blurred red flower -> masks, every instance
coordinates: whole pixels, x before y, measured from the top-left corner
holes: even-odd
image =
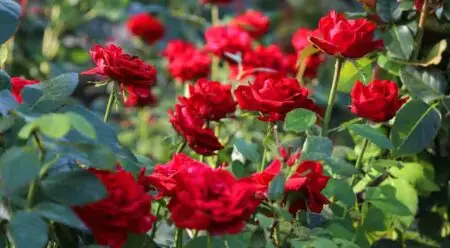
[[[396,114],[399,108],[406,102],[408,98],[399,99],[399,94],[397,85],[393,81],[383,80],[374,80],[366,86],[359,81],[357,81],[351,92],[351,111],[356,115],[370,120],[376,122],[384,122],[393,118]]]
[[[165,29],[161,22],[158,19],[147,13],[140,13],[134,15],[129,18],[126,24],[127,28],[130,33],[143,39],[148,45],[152,45],[157,41],[163,38],[165,33]]]
[[[270,23],[270,19],[262,13],[258,11],[254,10],[247,10],[245,13],[235,17],[231,22],[231,25],[239,27],[248,32],[253,39],[259,39],[268,31]]]
[[[132,174],[121,169],[115,172],[92,169],[88,171],[96,175],[103,183],[108,192],[107,197],[100,201],[83,206],[78,206],[73,208],[76,213],[80,218],[91,230],[98,244],[109,246],[113,248],[121,248],[127,240],[128,233],[147,233],[151,228],[156,219],[151,213],[151,205],[152,197],[144,191],[144,187],[137,183]]]
[[[37,80],[29,80],[19,77],[13,77],[11,78],[12,90],[11,89],[12,95],[13,95],[18,103],[23,103],[22,92],[23,88],[28,85],[37,84],[38,84],[41,82]]]
[[[331,11],[329,14],[321,19],[317,30],[317,34],[314,34],[308,38],[312,43],[325,53],[336,56],[340,56],[348,58],[360,58],[373,51],[383,48],[383,40],[374,40],[376,24],[365,19],[355,19],[349,20],[342,14]]]
[[[130,85],[126,86],[125,91],[121,86],[124,99],[124,106],[129,107],[140,107],[152,105],[156,103],[157,101],[156,97],[153,94],[150,89],[135,89],[133,86]],[[140,92],[137,91],[140,90]]]
[[[228,57],[225,53],[235,54],[239,54],[243,57],[243,54],[251,49],[252,40],[248,33],[239,28],[232,26],[215,26],[207,29],[205,33],[205,38],[206,42],[205,49],[223,58],[232,63],[235,62]]]

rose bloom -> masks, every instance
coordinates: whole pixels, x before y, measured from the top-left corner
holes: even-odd
[[[376,28],[376,24],[365,19],[357,19],[349,20],[342,14],[336,13],[335,11],[331,11],[328,15],[322,18],[319,22],[318,33],[313,35],[309,38],[312,43],[325,53],[336,56],[340,56],[348,58],[360,58],[371,52],[383,48],[383,40],[374,40],[374,36]]]
[[[156,194],[155,199],[159,200],[163,197],[171,197],[175,194],[177,185],[175,177],[179,172],[183,170],[187,170],[194,174],[198,171],[204,169],[204,164],[197,161],[182,153],[175,153],[171,161],[163,165],[156,165],[153,171],[150,175],[145,175],[145,170],[141,170],[140,174],[138,178],[140,184],[145,186],[149,190],[153,188],[157,191],[157,196]]]
[[[358,116],[362,117],[375,122],[384,122],[393,118],[399,109],[407,100],[407,98],[399,99],[398,88],[394,81],[382,80],[374,80],[366,86],[359,81],[357,81],[351,92],[351,112]]]
[[[285,196],[283,202],[289,204],[289,211],[295,215],[300,210],[308,210],[319,213],[322,211],[324,205],[328,204],[329,200],[320,192],[326,187],[329,177],[324,175],[323,172],[322,166],[319,162],[311,161],[304,161],[299,166],[295,172],[285,181]],[[267,191],[271,181],[279,174],[282,168],[281,162],[278,160],[274,160],[263,172],[255,173],[251,176],[251,180],[256,184],[261,192],[267,195]],[[289,202],[285,201],[289,198]]]
[[[231,90],[231,85],[224,85],[219,82],[215,81],[210,81],[206,79],[200,79],[193,85],[189,85],[189,98],[182,98],[183,102],[187,105],[191,106],[200,117],[206,120],[212,120],[217,121],[226,116],[227,114],[235,112],[236,108],[236,103],[233,98]]]
[[[147,64],[137,57],[126,54],[124,54],[121,48],[111,44],[110,46],[104,47],[97,45],[89,52],[96,65],[96,67],[90,70],[83,72],[82,75],[94,75],[96,74],[108,77],[109,79],[114,80],[125,86],[133,86],[137,93],[140,97],[142,92],[143,93],[142,97],[146,97],[148,92],[149,87],[156,85],[156,78],[157,70],[152,66]]]
[[[130,17],[126,24],[127,28],[130,33],[143,39],[146,43],[150,45],[154,44],[158,40],[162,39],[165,33],[165,28],[158,19],[147,13],[140,13]]]
[[[273,76],[286,76],[287,70],[284,63],[284,54],[278,46],[274,45],[270,45],[266,47],[262,46],[257,47],[253,50],[249,50],[242,58],[242,71],[240,76],[238,69],[238,65],[230,64],[231,71],[231,78],[235,78],[239,75],[241,79],[251,76],[258,76],[262,75]]]
[[[107,190],[107,196],[102,200],[97,202],[82,206],[73,207],[74,211],[92,232],[94,237],[98,244],[112,247],[113,248],[121,248],[127,240],[128,233],[146,234],[151,228],[156,219],[151,213],[151,205],[152,197],[144,191],[144,187],[137,183],[131,173],[120,169],[114,172],[94,169],[89,169],[89,172],[96,175],[103,183]]]
[[[214,152],[223,148],[218,139],[211,128],[205,127],[205,120],[201,118],[193,108],[189,105],[183,104],[187,99],[180,97],[180,103],[175,105],[175,110],[169,110],[169,119],[172,125],[179,134],[183,136],[188,144],[196,153],[204,155],[212,155]]]
[[[186,50],[190,50],[195,49],[195,46],[192,44],[183,40],[175,39],[177,40],[173,40],[169,41],[164,51],[163,52],[163,56],[167,58],[170,61],[174,59],[180,54],[184,53]]]
[[[123,90],[123,86],[122,88],[122,92],[124,96],[124,105],[127,107],[140,107],[152,105],[156,103],[157,101],[156,97],[153,94],[148,88],[147,91],[140,89],[136,89],[132,86],[126,86],[126,90]],[[137,90],[140,90],[142,92],[137,92]]]
[[[257,190],[255,185],[247,180],[238,180],[229,171],[222,169],[213,169],[207,165],[195,160],[183,161],[190,164],[197,163],[196,169],[179,169],[173,177],[176,182],[175,194],[170,201],[168,207],[171,214],[170,218],[178,228],[186,228],[198,230],[207,230],[211,235],[236,234],[240,232],[245,228],[246,222],[256,210],[262,200],[257,195]]]
[[[267,16],[264,15],[260,12],[255,10],[247,10],[245,13],[236,17],[231,21],[231,25],[239,27],[245,30],[254,39],[260,39],[267,32],[269,28],[270,20]]]
[[[291,41],[292,45],[297,52],[300,52],[307,47],[310,43],[308,39],[309,37],[314,36],[319,36],[320,34],[319,30],[314,30],[306,28],[299,28],[293,35]]]
[[[191,81],[204,77],[206,77],[209,75],[211,67],[211,60],[207,53],[203,51],[199,50],[195,48],[191,48],[184,51],[176,55],[173,59],[169,61],[168,68],[171,75],[175,78],[182,82]]]
[[[243,54],[251,49],[252,40],[248,33],[244,31],[239,28],[232,26],[215,26],[207,29],[205,33],[205,37],[206,43],[205,48],[206,50],[215,54],[220,57],[224,58],[230,62],[234,62],[229,57],[225,55],[226,53],[235,54]]]
[[[293,78],[271,77],[262,76],[255,78],[254,82],[248,85],[240,85],[234,92],[238,104],[241,109],[260,112],[262,115],[259,119],[263,121],[268,121],[272,122],[277,121],[284,120],[287,113],[297,108],[303,108],[315,111],[316,106],[312,100],[308,98],[309,94],[309,90],[301,86],[297,80]]]
[[[12,95],[13,95],[18,103],[23,103],[22,92],[23,88],[27,85],[37,84],[41,83],[37,80],[29,80],[19,77],[13,77],[11,78],[12,90],[11,89]]]

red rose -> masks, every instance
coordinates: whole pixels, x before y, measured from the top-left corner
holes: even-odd
[[[12,90],[11,89],[12,95],[13,95],[18,103],[23,103],[22,92],[23,88],[27,85],[37,84],[40,83],[38,80],[30,80],[24,79],[20,77],[13,77],[11,78]]]
[[[425,0],[415,0],[415,7],[417,11],[421,11],[422,7],[423,4]]]
[[[164,56],[170,61],[174,59],[178,56],[183,53],[187,50],[191,50],[196,48],[195,47],[193,44],[186,42],[182,40],[171,40],[167,45],[164,51],[163,52],[163,56]]]
[[[209,75],[211,67],[211,60],[207,53],[203,51],[197,50],[196,48],[192,48],[178,54],[169,62],[168,67],[170,74],[175,78],[181,81],[181,82],[192,81]]]
[[[257,196],[257,189],[249,180],[237,180],[229,171],[222,169],[213,169],[204,164],[203,167],[196,170],[179,170],[174,177],[177,185],[175,194],[171,199],[168,206],[171,215],[171,219],[176,226],[180,228],[186,228],[198,230],[205,230],[214,235],[229,234],[236,234],[240,232],[244,229],[246,222],[256,210],[260,203],[260,199]]]
[[[231,89],[231,85],[224,85],[219,82],[215,81],[210,81],[206,79],[199,79],[194,86],[190,85],[189,88],[189,98],[182,99],[185,104],[190,106],[201,118],[208,120],[212,120],[217,121],[226,116],[227,114],[232,113],[236,110],[236,103],[232,96]]]
[[[224,55],[227,53],[234,54],[243,54],[251,49],[251,45],[252,41],[248,33],[236,27],[230,26],[215,26],[207,29],[205,33],[205,37],[206,43],[205,48],[206,50],[226,59],[231,62],[228,56]]]
[[[218,139],[214,134],[213,129],[204,126],[205,122],[195,111],[191,106],[182,103],[175,105],[175,110],[169,110],[169,119],[171,123],[176,130],[180,135],[184,136],[188,144],[193,150],[199,154],[210,155],[214,153],[214,152],[223,148]],[[185,102],[185,98],[180,97],[180,102]]]
[[[159,20],[147,13],[140,13],[130,17],[126,24],[129,32],[135,36],[141,37],[147,44],[151,45],[162,38],[165,33],[164,27]]]
[[[253,10],[247,10],[245,13],[236,17],[231,21],[231,25],[236,26],[242,28],[249,33],[252,38],[257,39],[261,38],[268,30],[269,29],[270,19],[266,16],[261,13],[261,12]]]
[[[257,77],[254,82],[247,86],[240,85],[234,92],[239,106],[242,109],[253,111],[259,111],[262,115],[259,120],[266,121],[275,121],[284,120],[286,114],[292,110],[298,108],[303,108],[315,111],[316,107],[313,101],[308,98],[309,90],[301,86],[296,79],[291,78],[269,77]]]
[[[365,19],[359,19],[347,20],[343,14],[339,14],[332,10],[326,17],[321,18],[319,23],[318,34],[315,34],[309,37],[310,41],[321,50],[328,54],[336,56],[342,56],[348,58],[360,58],[373,51],[383,48],[383,40],[374,40],[374,36],[376,28],[376,24]]]
[[[153,94],[149,89],[141,89],[137,88],[136,90],[133,86],[126,86],[126,93],[121,86],[124,97],[124,105],[127,107],[141,107],[151,105],[156,103],[157,101],[156,97]]]
[[[393,118],[396,114],[398,110],[407,100],[407,98],[399,99],[398,88],[394,81],[382,80],[374,80],[366,86],[359,81],[357,81],[351,92],[351,110],[355,115],[377,122],[384,122]]]
[[[98,45],[96,45],[90,53],[97,67],[82,73],[84,75],[90,75],[97,74],[109,77],[109,78],[127,86],[132,85],[138,94],[148,92],[149,87],[156,85],[156,78],[157,70],[152,66],[147,64],[137,57],[124,54],[121,48],[112,44],[104,48]],[[145,97],[147,93],[142,96]]]
[[[289,211],[294,214],[300,209],[304,210],[308,209],[314,212],[321,212],[324,205],[329,203],[328,199],[320,192],[326,187],[329,177],[324,175],[323,174],[322,165],[318,162],[310,161],[304,161],[299,166],[295,172],[285,181],[285,194],[283,202],[286,203],[286,199],[290,199]],[[259,193],[267,194],[268,188],[272,180],[281,172],[282,168],[281,162],[279,160],[275,160],[262,172],[253,174],[250,178],[254,184],[258,187]],[[308,208],[306,208],[306,204],[308,204]],[[287,194],[291,195],[289,198]],[[299,196],[298,193],[302,193]]]
[[[175,178],[178,173],[183,170],[187,170],[191,173],[196,174],[200,170],[204,169],[204,164],[191,158],[181,152],[180,154],[174,154],[172,160],[164,165],[157,165],[152,173],[148,176],[144,175],[145,171],[143,169],[139,177],[139,183],[143,185],[149,190],[152,186],[157,190],[157,194],[156,199],[160,199],[163,197],[170,197],[175,195],[177,184]]]
[[[286,76],[287,70],[284,63],[284,54],[278,46],[274,45],[270,45],[266,47],[262,46],[257,46],[254,50],[250,50],[243,55],[242,60],[242,68],[243,72],[240,76],[240,79],[245,78],[249,76],[258,76],[262,75],[273,76]],[[238,65],[234,65],[230,65],[231,69],[231,77],[234,78],[239,74]]]
[[[74,207],[73,209],[80,218],[91,230],[98,244],[109,246],[113,248],[121,248],[125,243],[129,233],[146,233],[151,229],[152,225],[156,219],[151,213],[151,205],[152,197],[144,191],[143,187],[135,181],[132,174],[123,170],[119,170],[115,172],[89,169],[89,172],[93,173],[102,181],[106,188],[108,193],[107,197],[100,201],[83,206]]]
[[[307,47],[310,43],[308,40],[309,37],[314,36],[319,36],[320,34],[319,30],[314,30],[306,28],[300,28],[293,34],[291,42],[294,48],[298,53],[300,52]]]
[[[285,187],[286,193],[295,195],[301,192],[301,195],[297,195],[297,198],[289,205],[289,210],[293,215],[299,210],[307,210],[314,212],[320,213],[325,205],[329,203],[329,201],[321,192],[326,186],[330,177],[323,175],[322,165],[318,162],[312,161],[304,161],[287,181],[286,180]],[[305,206],[308,205],[308,208]]]

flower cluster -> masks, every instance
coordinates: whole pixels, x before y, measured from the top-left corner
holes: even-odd
[[[175,105],[175,109],[169,111],[170,122],[180,135],[184,136],[190,147],[199,154],[210,155],[215,151],[220,150],[222,146],[211,128],[206,125],[210,121],[217,121],[229,114],[234,112],[236,108],[236,104],[233,99],[230,85],[224,85],[219,82],[199,79],[194,86],[190,85],[189,88],[190,97],[179,97],[179,103]]]
[[[211,64],[211,60],[206,51],[198,49],[193,45],[184,41],[180,40],[174,40],[169,42],[163,54],[168,60],[168,69],[170,73],[173,77],[177,79],[181,82],[192,81],[208,76],[210,72]]]

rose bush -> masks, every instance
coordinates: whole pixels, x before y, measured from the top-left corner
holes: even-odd
[[[0,1],[0,240],[0,246],[9,248],[134,247],[283,247],[287,248],[308,247],[449,247],[448,195],[450,147],[449,121],[450,101],[448,43],[449,5],[444,1],[360,1],[366,12],[351,12],[361,7],[350,1],[234,1],[191,0],[178,4],[173,1],[112,1],[100,0],[70,1]],[[324,4],[333,9],[322,17]]]

